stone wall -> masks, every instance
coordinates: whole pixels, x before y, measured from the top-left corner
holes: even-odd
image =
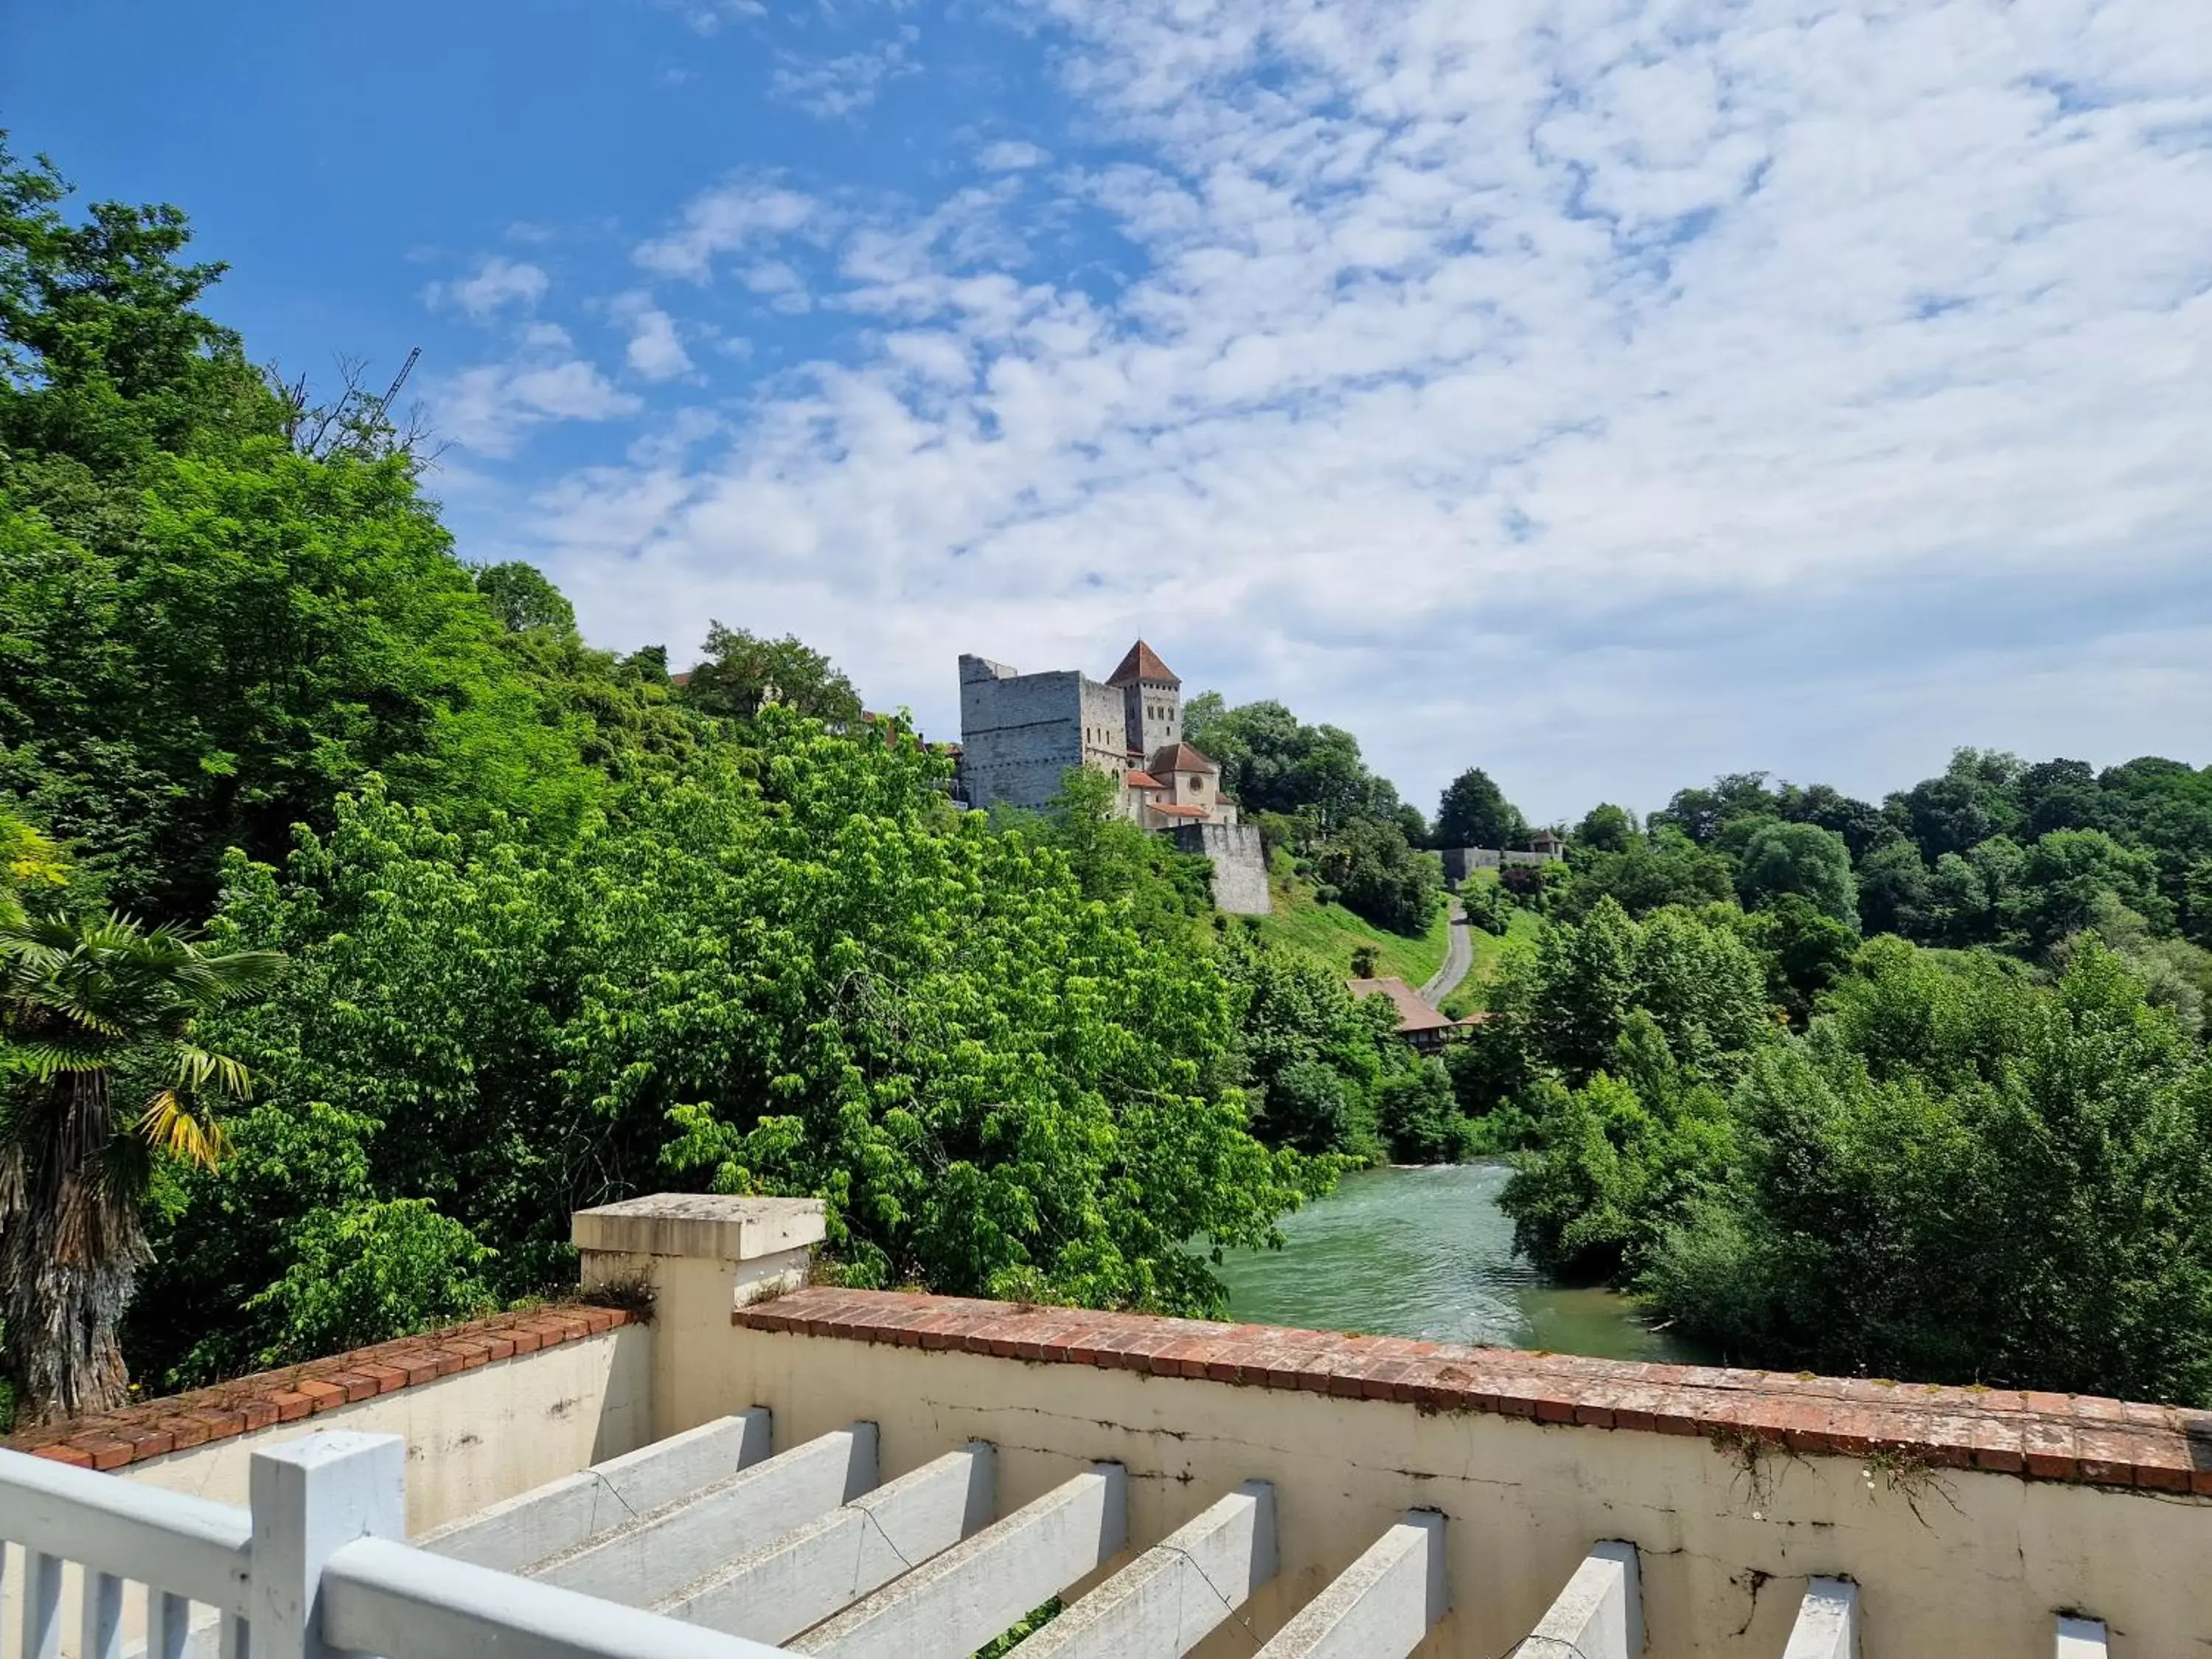
[[[1538,866],[1563,860],[1557,854],[1473,848],[1443,848],[1441,852],[1446,882],[1455,887],[1476,871],[1493,871],[1504,867]]]
[[[1208,823],[1178,826],[1173,833],[1178,848],[1184,852],[1204,854],[1212,861],[1212,896],[1218,908],[1230,915],[1267,915],[1272,909],[1264,849],[1259,829],[1250,824]]]
[[[969,805],[983,811],[999,804],[1039,810],[1058,792],[1065,770],[1084,762],[1085,677],[1076,670],[1021,675],[975,657],[961,659],[963,751],[961,769]],[[971,673],[971,665],[997,672]]]

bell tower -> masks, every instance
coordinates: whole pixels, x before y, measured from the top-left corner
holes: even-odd
[[[1146,642],[1139,640],[1132,647],[1107,683],[1122,694],[1129,749],[1139,757],[1139,764],[1160,750],[1182,741],[1180,681]]]

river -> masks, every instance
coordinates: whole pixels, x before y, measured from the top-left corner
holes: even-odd
[[[1285,1249],[1232,1252],[1218,1271],[1229,1285],[1231,1314],[1237,1320],[1322,1329],[1352,1330],[1612,1358],[1695,1363],[1701,1358],[1690,1346],[1644,1323],[1627,1299],[1606,1290],[1554,1285],[1512,1250],[1512,1225],[1496,1204],[1510,1170],[1499,1163],[1479,1163],[1452,1166],[1369,1170],[1346,1176],[1333,1195],[1283,1218]]]

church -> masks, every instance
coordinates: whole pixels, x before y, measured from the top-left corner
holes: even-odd
[[[1219,767],[1183,738],[1181,681],[1147,643],[1139,639],[1106,681],[1095,681],[1078,669],[1029,673],[969,653],[959,657],[962,724],[961,788],[969,805],[983,811],[1000,805],[1042,811],[1058,792],[1066,769],[1085,765],[1117,779],[1121,811],[1144,828],[1172,834],[1180,847],[1213,860],[1216,903],[1232,914],[1265,914],[1269,908],[1264,859],[1256,830],[1239,822],[1237,803],[1221,792]]]

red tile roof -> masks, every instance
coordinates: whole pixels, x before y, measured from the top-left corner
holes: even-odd
[[[1162,748],[1152,757],[1146,769],[1157,775],[1175,772],[1201,771],[1218,773],[1219,769],[1214,762],[1187,743],[1179,743]]]
[[[1158,813],[1181,817],[1203,819],[1208,817],[1208,810],[1197,805],[1168,802],[1147,803],[1149,810]]]
[[[1132,769],[1125,775],[1124,782],[1127,787],[1135,789],[1158,789],[1165,787],[1156,778],[1148,773],[1140,769]]]
[[[1417,993],[1401,979],[1393,976],[1368,979],[1350,979],[1347,987],[1356,997],[1380,994],[1388,998],[1395,1006],[1401,1032],[1452,1028],[1457,1023],[1422,1000]]]
[[[1130,649],[1107,683],[1109,686],[1121,686],[1135,680],[1161,681],[1179,686],[1180,679],[1164,664],[1147,643],[1139,639]]]

